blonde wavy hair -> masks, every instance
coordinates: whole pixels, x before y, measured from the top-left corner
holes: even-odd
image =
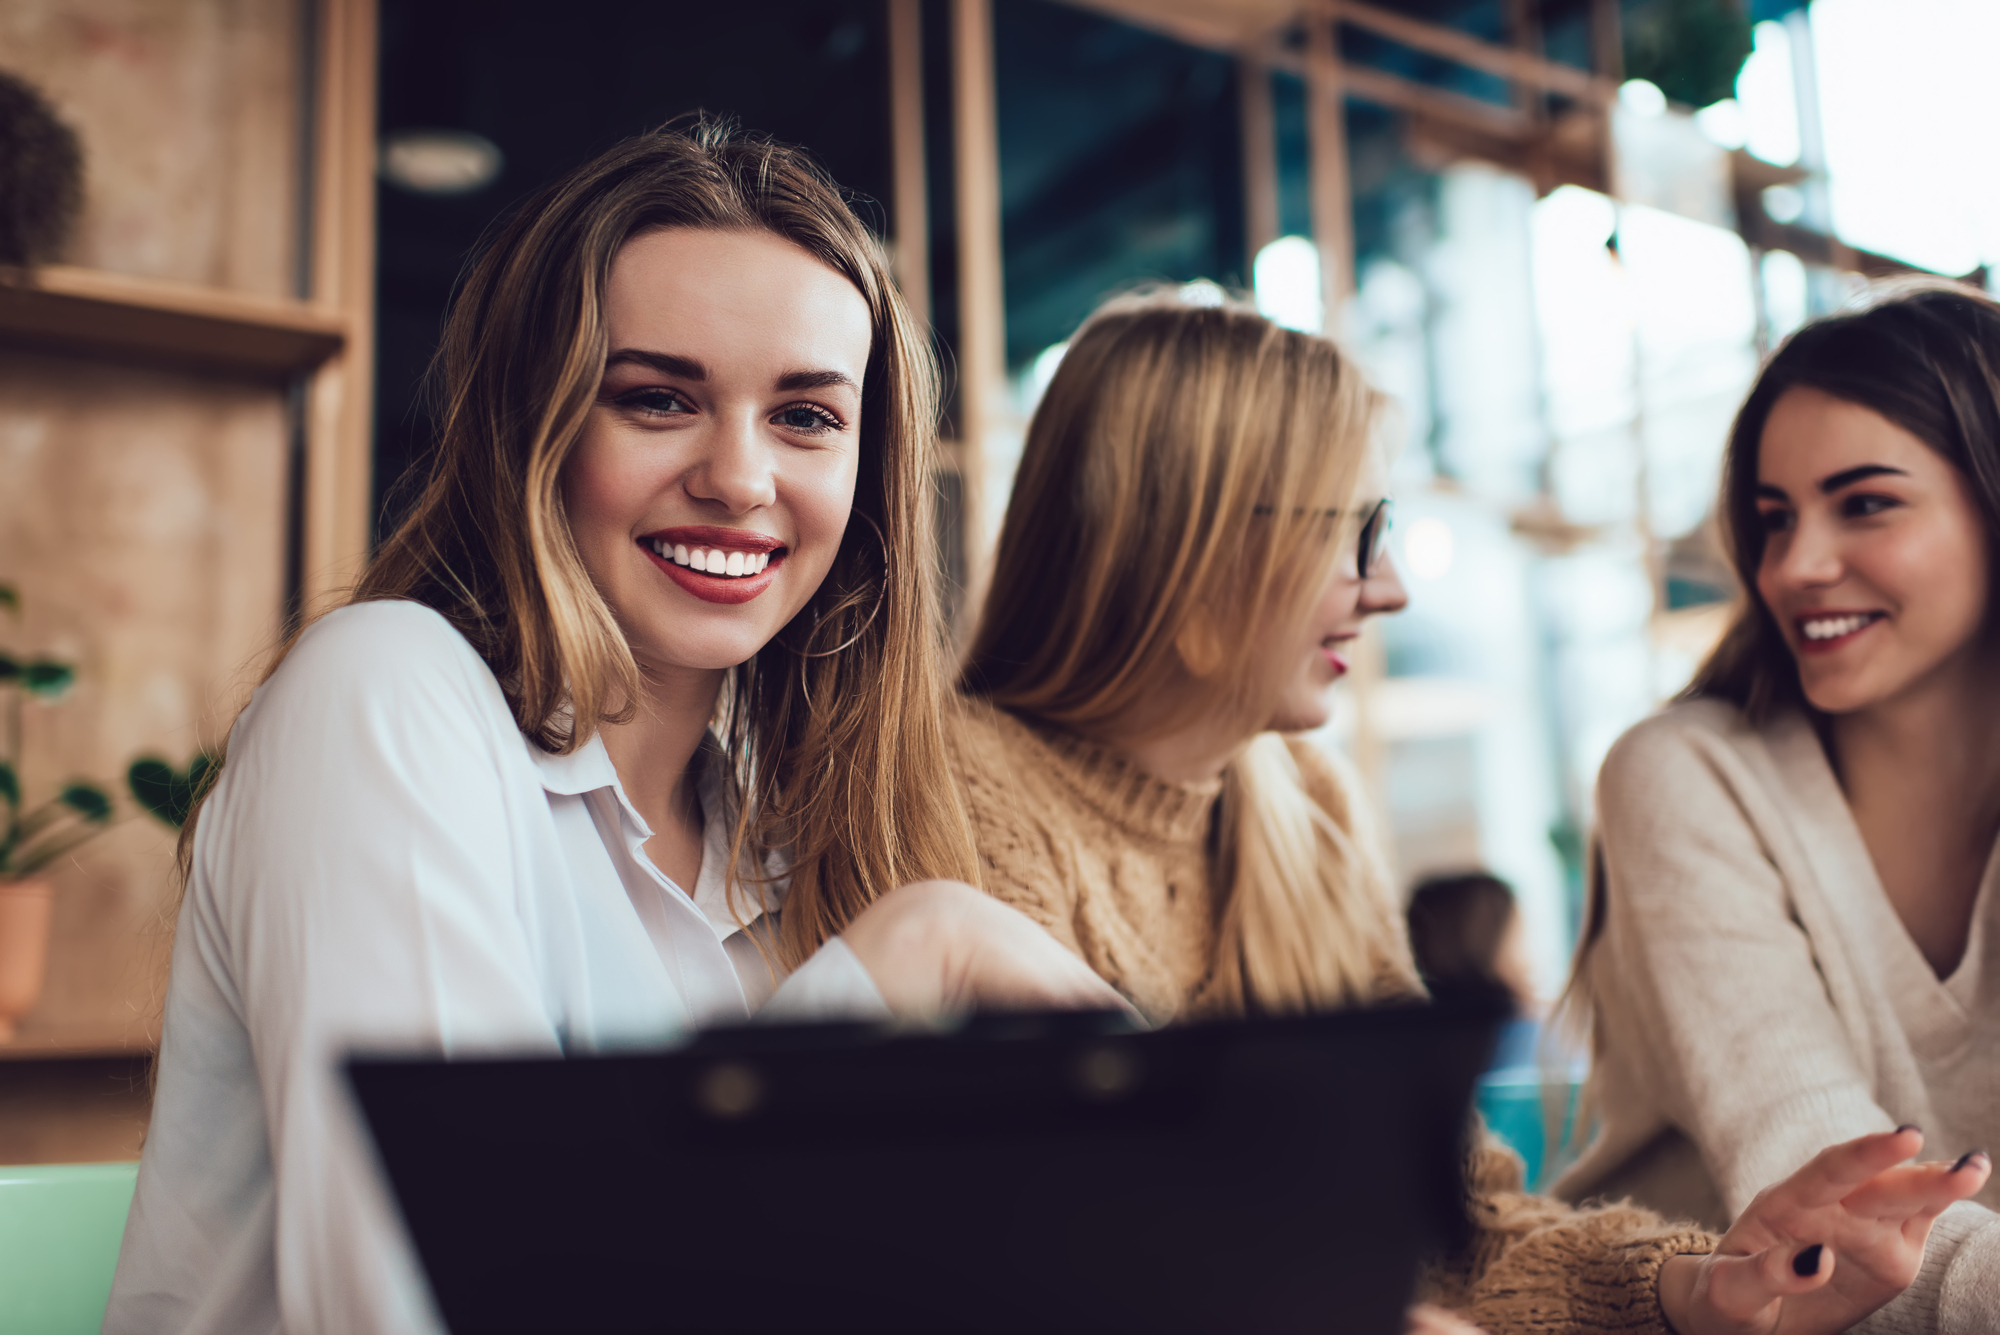
[[[1406,941],[1383,863],[1350,792],[1335,793],[1331,810],[1314,797],[1286,740],[1265,730],[1296,663],[1268,652],[1273,628],[1302,624],[1357,536],[1356,491],[1384,400],[1329,340],[1280,328],[1246,307],[1187,305],[1173,294],[1141,294],[1107,303],[1075,335],[1035,414],[998,545],[991,587],[961,677],[961,690],[1030,720],[1089,735],[1110,735],[1135,716],[1166,730],[1206,717],[1251,739],[1226,768],[1214,850],[1222,906],[1214,971],[1198,1006],[1215,1012],[1280,1011],[1343,1005],[1416,989]],[[1182,703],[1165,719],[1151,711],[1170,698]]]
[[[935,781],[946,765],[938,711],[947,678],[932,479],[939,378],[928,340],[895,288],[878,247],[827,176],[805,154],[700,118],[626,141],[530,198],[497,228],[462,284],[430,375],[441,424],[426,486],[354,588],[352,600],[409,599],[437,609],[464,635],[496,674],[521,731],[545,750],[567,753],[638,707],[639,669],[610,609],[583,567],[561,502],[560,477],[602,380],[606,357],[605,291],[612,260],[628,238],[663,227],[767,232],[796,244],[852,282],[869,307],[873,337],[863,387],[856,511],[823,586],[774,641],[727,676],[715,725],[729,766],[725,782],[735,814],[730,890],[772,850],[788,852],[791,881],[775,946],[785,964],[799,963],[882,893],[910,880],[974,874],[972,833],[952,788]]]

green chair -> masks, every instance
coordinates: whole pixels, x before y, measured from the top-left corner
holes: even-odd
[[[1542,1190],[1566,1164],[1566,1157],[1551,1163],[1548,1156],[1549,1143],[1543,1081],[1537,1071],[1504,1071],[1479,1082],[1475,1106],[1491,1131],[1520,1155],[1526,1164],[1526,1186],[1531,1190]],[[1557,1097],[1566,1103],[1565,1123],[1555,1145],[1558,1150],[1564,1149],[1573,1123],[1581,1088],[1580,1084],[1567,1082]]]
[[[0,1167],[0,1330],[12,1335],[95,1335],[101,1328],[125,1224],[136,1182],[136,1162]]]

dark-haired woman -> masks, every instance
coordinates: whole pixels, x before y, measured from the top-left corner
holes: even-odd
[[[472,271],[449,320],[438,368],[446,411],[429,486],[368,570],[353,601],[302,631],[234,725],[220,778],[191,827],[153,1114],[104,1329],[111,1332],[400,1332],[432,1328],[427,1299],[334,1068],[345,1049],[575,1053],[649,1043],[778,1007],[791,1016],[928,1011],[971,1004],[1110,1005],[1117,996],[1024,917],[945,877],[971,873],[972,843],[943,773],[938,711],[942,674],[928,496],[936,371],[872,241],[828,179],[799,153],[704,126],[632,139],[548,188],[514,215]]]
[[[2000,305],[1968,289],[1933,286],[1893,291],[1866,308],[1806,326],[1776,354],[1748,398],[1729,440],[1723,509],[1745,598],[1736,622],[1681,701],[1621,739],[1601,772],[1594,904],[1574,985],[1592,1013],[1598,1134],[1557,1190],[1575,1199],[1620,1194],[1720,1225],[1744,1209],[1761,1184],[1791,1172],[1826,1142],[1914,1123],[1935,1147],[1974,1154],[2000,1140],[2000,868],[2000,642],[1994,564],[2000,553]],[[1938,1219],[1917,1283],[1865,1324],[1868,1330],[1972,1332],[2000,1330],[2000,1199],[1992,1182]]]

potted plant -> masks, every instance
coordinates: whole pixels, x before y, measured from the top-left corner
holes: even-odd
[[[102,831],[113,813],[110,798],[97,784],[72,780],[53,797],[33,805],[26,801],[21,778],[22,721],[25,704],[31,697],[50,701],[64,694],[75,680],[74,666],[49,658],[22,660],[0,651],[0,714],[4,714],[4,750],[0,750],[0,1039],[11,1038],[17,1019],[32,1008],[39,996],[45,971],[52,906],[51,882],[44,872],[53,862]],[[17,617],[21,603],[15,588],[0,584],[0,610]]]
[[[26,801],[21,774],[22,718],[28,699],[55,700],[75,682],[75,667],[51,658],[20,659],[0,650],[0,709],[5,729],[0,752],[0,1042],[11,1038],[18,1020],[36,1005],[45,977],[52,913],[52,881],[46,871],[59,859],[104,831],[114,815],[111,799],[98,784],[73,779],[50,798],[31,806]],[[181,828],[214,767],[211,756],[198,752],[184,771],[156,756],[145,756],[131,762],[126,781],[136,802],[173,829]],[[16,588],[0,583],[0,610],[17,618],[21,603]]]

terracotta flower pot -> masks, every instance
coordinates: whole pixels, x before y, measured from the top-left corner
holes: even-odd
[[[33,877],[0,881],[0,1042],[13,1038],[17,1020],[33,1009],[41,994],[49,949],[53,884],[48,878]]]

